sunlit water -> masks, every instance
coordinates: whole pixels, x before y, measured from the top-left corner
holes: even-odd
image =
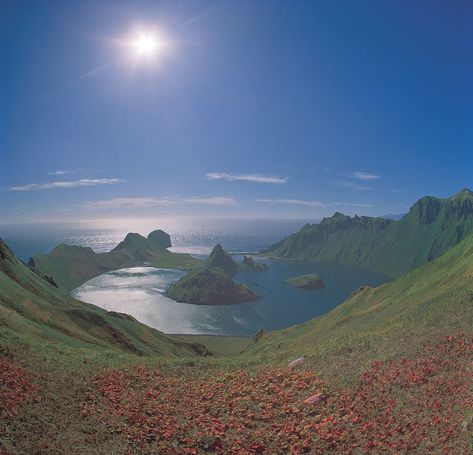
[[[386,281],[387,277],[369,271],[343,266],[301,261],[293,261],[266,259],[270,269],[264,272],[246,271],[239,274],[235,279],[248,285],[261,295],[260,299],[252,302],[221,306],[195,305],[175,302],[164,295],[166,289],[186,273],[181,271],[146,267],[124,269],[106,274],[90,280],[75,291],[74,295],[81,300],[95,304],[105,309],[131,314],[140,321],[166,333],[210,334],[227,335],[253,335],[261,326],[266,330],[278,329],[302,322],[326,312],[341,302],[355,289],[362,285],[378,285]],[[320,290],[303,290],[291,287],[283,281],[290,276],[314,272],[323,277],[328,287]]]

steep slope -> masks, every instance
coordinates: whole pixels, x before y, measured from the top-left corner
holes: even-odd
[[[361,216],[350,217],[339,213],[324,219],[318,224],[307,224],[297,233],[290,236],[271,247],[262,253],[275,257],[305,259],[345,264],[365,268],[396,277],[443,254],[473,232],[473,192],[466,188],[450,198],[442,199],[427,196],[416,202],[407,214],[398,221]]]
[[[35,255],[29,260],[29,265],[47,276],[51,276],[60,288],[69,292],[90,279],[112,270],[146,264],[151,266],[173,268],[190,269],[196,266],[200,261],[187,254],[171,253],[165,245],[170,245],[170,239],[168,234],[158,230],[153,232],[146,238],[136,233],[129,233],[111,252],[101,253],[95,253],[91,248],[71,245],[59,245],[46,255]]]
[[[443,335],[460,332],[473,333],[473,234],[439,258],[421,266],[397,279],[377,288],[364,287],[354,292],[348,300],[325,315],[294,327],[266,334],[248,349],[246,355],[268,357],[296,357],[303,354],[318,358],[325,368],[334,365],[347,369],[351,359],[354,363],[353,367],[359,369],[363,362],[375,358],[384,358],[399,352],[403,353]]]
[[[194,304],[218,305],[239,303],[256,299],[258,295],[246,285],[235,282],[231,277],[244,268],[244,266],[236,263],[230,255],[219,244],[215,246],[210,255],[201,265],[175,283],[168,289],[167,294],[169,297],[179,302]]]
[[[14,256],[5,243],[0,240],[0,329],[12,331],[24,335],[60,342],[64,344],[81,347],[113,349],[135,354],[158,354],[180,356],[206,352],[205,348],[197,343],[191,344],[173,339],[140,323],[129,315],[105,311],[97,307],[79,301],[70,297],[28,267]]]

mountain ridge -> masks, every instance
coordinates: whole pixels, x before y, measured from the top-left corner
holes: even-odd
[[[278,257],[333,262],[365,268],[396,277],[443,254],[473,232],[473,193],[465,188],[451,197],[443,199],[427,196],[419,199],[399,221],[378,217],[356,216],[352,217],[337,212],[330,217],[325,218],[318,224],[307,224],[298,232],[289,236],[265,250],[261,254]]]

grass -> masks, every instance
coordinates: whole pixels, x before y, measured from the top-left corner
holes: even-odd
[[[65,319],[58,307],[64,297],[42,279],[18,266],[16,280],[3,278],[0,311],[0,357],[25,370],[38,390],[36,399],[25,398],[16,415],[0,421],[0,444],[4,451],[16,454],[97,453],[229,453],[233,451],[244,453],[301,453],[309,446],[317,453],[385,453],[398,452],[467,453],[472,449],[471,339],[473,334],[473,237],[469,237],[444,255],[379,288],[361,288],[341,305],[325,315],[294,327],[264,334],[258,339],[182,335],[170,337],[160,334],[158,347],[154,332],[142,332],[143,326],[123,317],[115,317],[114,327],[142,348],[148,347],[147,355],[137,355],[103,336],[89,327],[66,325],[67,332],[59,330]],[[204,344],[217,355],[208,357],[192,356],[188,348],[193,343]],[[295,370],[288,368],[288,361],[304,355],[303,363]],[[76,309],[79,303],[65,299],[62,304]],[[2,268],[5,276],[14,270]],[[101,310],[97,314],[114,319]],[[90,312],[92,306],[79,307]]]
[[[257,361],[235,357],[158,359],[108,351],[87,350],[62,346],[8,332],[1,337],[0,352],[16,365],[28,370],[28,379],[38,388],[35,398],[23,401],[16,416],[0,420],[0,453],[24,454],[28,453],[45,454],[73,453],[77,454],[172,453],[305,453],[310,449],[315,453],[467,453],[471,449],[473,392],[471,386],[472,338],[464,335],[451,336],[418,348],[415,355],[375,363],[357,373],[350,384],[340,385],[308,362],[290,370],[282,359]],[[2,399],[0,379],[0,404]]]

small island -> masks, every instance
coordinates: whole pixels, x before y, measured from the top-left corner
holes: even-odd
[[[256,262],[254,260],[252,256],[245,255],[243,258],[243,265],[246,269],[250,270],[259,271],[264,271],[268,270],[268,265],[264,263]]]
[[[259,298],[258,294],[245,285],[234,281],[232,277],[240,271],[244,270],[245,267],[236,263],[230,255],[218,244],[212,251],[210,255],[206,260],[187,275],[183,277],[171,286],[165,295],[178,302],[200,305],[221,305],[241,303],[253,300]]]
[[[325,287],[325,283],[319,275],[315,274],[305,274],[307,275],[302,275],[291,277],[285,280],[285,282],[294,287],[302,289],[321,289]]]

